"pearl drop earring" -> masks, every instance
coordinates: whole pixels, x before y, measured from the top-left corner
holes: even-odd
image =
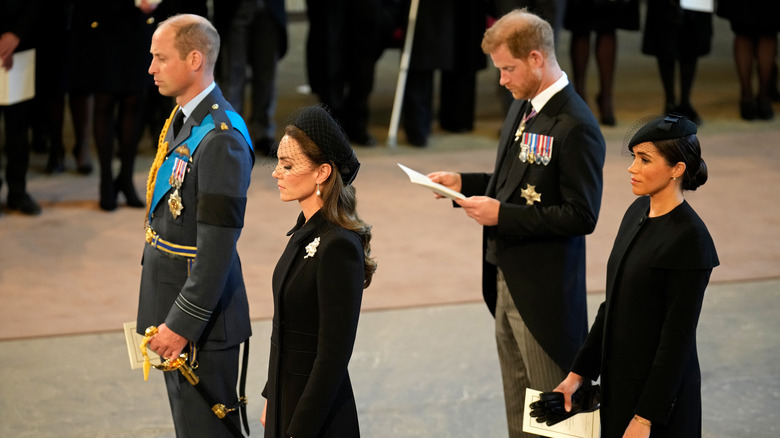
[[[317,184],[317,189],[316,194],[317,196],[321,196],[320,184]]]

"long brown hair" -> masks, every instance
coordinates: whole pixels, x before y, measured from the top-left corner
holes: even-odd
[[[299,143],[304,154],[316,166],[323,164],[329,164],[331,168],[331,173],[327,180],[320,187],[321,195],[324,204],[321,209],[323,216],[329,221],[341,227],[354,232],[360,237],[364,252],[364,289],[369,286],[378,263],[371,257],[370,243],[372,235],[372,227],[358,217],[356,191],[354,186],[344,184],[337,166],[327,157],[319,146],[300,129],[293,125],[288,125],[285,129],[285,134],[294,139]]]

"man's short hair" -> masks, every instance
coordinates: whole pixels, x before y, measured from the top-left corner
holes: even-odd
[[[204,56],[207,67],[213,72],[220,48],[220,37],[216,29],[206,18],[192,14],[177,14],[160,23],[159,27],[167,26],[171,26],[175,29],[174,34],[175,38],[174,43],[182,60],[192,51],[195,50],[201,52]]]
[[[498,20],[485,32],[481,46],[484,53],[489,54],[498,49],[502,44],[506,44],[511,54],[518,59],[525,59],[531,51],[538,50],[550,60],[556,60],[553,29],[547,21],[523,8],[511,11]]]

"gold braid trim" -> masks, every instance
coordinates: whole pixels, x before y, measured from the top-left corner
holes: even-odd
[[[180,106],[176,105],[166,121],[161,131],[158,141],[158,145],[155,158],[151,166],[147,182],[146,201],[146,213],[144,217],[144,228],[148,224],[148,220],[158,171],[167,154],[168,146],[168,142],[164,141],[173,118]]]

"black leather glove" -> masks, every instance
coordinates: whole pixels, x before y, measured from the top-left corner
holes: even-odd
[[[560,392],[544,392],[540,394],[540,400],[534,402],[530,404],[531,411],[530,416],[536,419],[537,423],[546,423],[549,427],[582,412],[591,412],[599,407],[600,399],[600,389],[599,385],[591,385],[593,386],[581,387],[572,395],[572,404],[570,413],[565,411],[564,400],[564,395]]]

